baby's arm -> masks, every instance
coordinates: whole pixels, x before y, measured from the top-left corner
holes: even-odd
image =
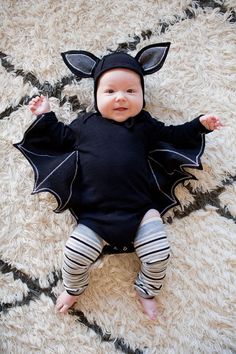
[[[210,130],[214,131],[213,130],[217,129],[217,130],[222,128],[223,126],[223,124],[221,122],[219,117],[211,115],[203,115],[205,116],[201,116],[199,119],[201,123],[206,129]]]
[[[51,110],[50,104],[48,100],[45,96],[41,95],[34,98],[29,102],[29,107],[32,113],[36,115],[38,115],[50,112]]]
[[[45,137],[41,141],[43,145],[48,144],[52,147],[54,145],[56,149],[64,149],[64,151],[73,151],[77,140],[77,136],[74,130],[70,126],[58,121],[56,115],[51,109],[50,104],[48,100],[45,96],[41,95],[34,98],[29,102],[29,107],[32,113],[38,116],[42,114],[42,117],[36,120],[37,124],[33,123],[34,128],[33,132],[39,136]],[[43,115],[49,113],[44,117]]]

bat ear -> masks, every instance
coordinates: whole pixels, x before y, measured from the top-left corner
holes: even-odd
[[[61,53],[63,59],[68,68],[77,76],[85,78],[92,77],[93,77],[93,70],[96,64],[100,59],[91,53],[86,51],[82,51],[72,50],[73,51],[69,51]]]
[[[143,75],[148,75],[160,70],[164,63],[167,56],[170,45],[170,42],[165,42],[167,43],[162,43],[150,45],[143,48],[139,51],[135,57],[141,66],[143,70]]]

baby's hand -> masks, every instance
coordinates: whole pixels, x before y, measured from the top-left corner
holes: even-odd
[[[220,118],[212,115],[203,115],[205,116],[201,116],[200,119],[201,124],[207,129],[210,130],[220,129],[224,126],[223,125],[220,121]]]
[[[32,113],[36,115],[38,115],[46,113],[51,111],[51,108],[48,100],[45,96],[41,95],[34,98],[29,102],[29,107]]]

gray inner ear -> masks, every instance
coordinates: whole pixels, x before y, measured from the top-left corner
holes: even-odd
[[[93,69],[96,63],[96,61],[91,58],[91,57],[84,54],[80,54],[76,53],[78,54],[67,54],[66,57],[70,65],[77,70],[87,75],[91,75]]]
[[[155,48],[150,48],[144,51],[140,56],[138,60],[142,66],[144,71],[150,70],[156,67],[162,60],[165,54],[166,48],[164,47],[158,47],[160,48],[153,47]]]

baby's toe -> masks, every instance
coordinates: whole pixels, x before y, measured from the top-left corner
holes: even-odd
[[[56,306],[55,306],[57,311],[59,311],[63,306],[64,305],[59,302],[56,302]]]
[[[64,304],[63,307],[58,311],[61,313],[66,314],[68,312],[69,306],[70,305]]]
[[[149,318],[152,320],[156,320],[157,316],[157,311],[150,311],[152,312],[148,313]]]

